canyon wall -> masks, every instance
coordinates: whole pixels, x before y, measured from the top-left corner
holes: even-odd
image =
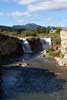
[[[14,37],[1,34],[0,35],[0,63],[4,63],[4,60],[6,62],[13,61],[14,61],[14,60],[16,57],[21,55],[21,56],[25,53],[36,53],[44,50],[45,48],[46,50],[46,43],[49,47],[47,48],[50,48],[49,44],[50,43],[46,41],[46,38],[40,39],[42,38],[34,37],[30,38],[26,38]],[[44,49],[43,47],[44,45]]]
[[[0,34],[0,55],[4,56],[5,55],[12,55],[13,54],[14,55],[24,53],[22,52],[23,50],[22,51],[21,41],[19,41],[19,39],[12,37],[7,36],[2,34]]]
[[[67,30],[65,29],[64,29],[60,32],[61,42],[61,51],[62,55],[65,55],[63,56],[67,55]]]

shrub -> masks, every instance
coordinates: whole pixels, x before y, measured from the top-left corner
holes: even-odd
[[[32,36],[36,37],[37,35],[37,33],[32,31],[28,31],[27,33],[26,31],[26,36]]]

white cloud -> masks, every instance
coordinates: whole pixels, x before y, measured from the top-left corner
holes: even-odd
[[[26,12],[21,12],[18,11],[14,12],[0,12],[0,16],[7,16],[16,17],[20,17],[28,15],[28,13]]]
[[[43,10],[56,10],[63,9],[67,9],[67,0],[3,0],[4,1],[15,2],[13,3],[21,4],[22,5],[22,9],[24,4],[27,8],[26,12],[14,12],[10,14],[9,12],[7,15],[12,16],[20,16],[29,15],[26,13],[30,12],[29,13],[38,11]],[[1,2],[2,0],[0,0]]]
[[[50,10],[63,9],[67,9],[67,0],[44,0],[35,4],[32,4],[28,5],[28,10],[31,12],[33,12],[41,10]]]
[[[5,14],[8,16],[14,16],[18,17],[25,16],[29,13],[25,12],[22,12],[16,11],[17,12],[7,13]]]
[[[41,0],[13,0],[16,2],[20,4],[24,4],[25,5],[30,4]]]
[[[34,3],[38,1],[42,1],[40,0],[0,0],[0,2],[14,2],[19,4],[26,5]]]
[[[54,0],[52,1],[63,2],[67,2],[67,0]]]

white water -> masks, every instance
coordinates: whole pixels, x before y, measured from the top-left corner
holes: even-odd
[[[40,38],[42,44],[42,48],[46,50],[46,49],[51,48],[51,38]]]
[[[32,51],[28,41],[25,39],[23,39],[22,44],[22,48],[23,46],[24,53],[32,53]]]
[[[43,50],[47,50],[47,49],[51,48],[51,38],[40,38],[41,43]],[[26,40],[28,39],[22,39],[22,46],[25,54],[26,53],[32,53],[33,52],[28,41]]]

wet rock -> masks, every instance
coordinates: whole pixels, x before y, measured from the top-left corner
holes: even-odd
[[[31,47],[32,51],[37,52],[42,50],[42,45],[40,39],[41,38],[36,38],[32,37],[34,38],[29,38],[27,39]]]

